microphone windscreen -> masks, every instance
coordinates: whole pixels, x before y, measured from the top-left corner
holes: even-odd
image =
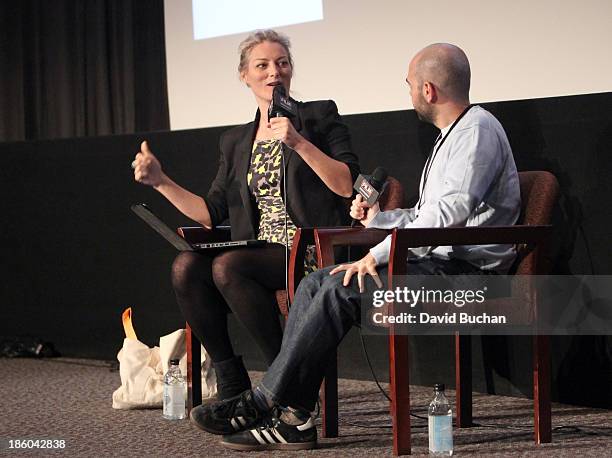
[[[387,170],[382,167],[377,167],[372,174],[371,179],[371,184],[377,191],[381,190],[386,182],[388,175]]]
[[[279,85],[274,86],[273,93],[273,100],[276,100],[277,97],[286,97],[286,92],[285,87],[281,84],[277,84]]]

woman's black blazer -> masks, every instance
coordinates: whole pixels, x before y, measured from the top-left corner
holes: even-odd
[[[232,129],[223,133],[220,140],[220,155],[218,172],[205,199],[212,221],[213,227],[221,224],[229,218],[232,240],[257,239],[259,223],[259,211],[247,184],[247,176],[253,144],[260,115],[258,110],[254,121]],[[286,204],[289,216],[297,227],[330,226],[345,225],[349,219],[346,200],[331,191],[308,165],[302,159],[299,154],[285,145],[284,149],[286,169]],[[296,130],[305,138],[331,157],[347,164],[354,182],[359,172],[358,159],[352,151],[348,128],[342,123],[335,102],[329,101],[297,102],[298,115],[291,120]]]

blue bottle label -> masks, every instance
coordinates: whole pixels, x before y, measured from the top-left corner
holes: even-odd
[[[452,415],[430,415],[428,419],[429,435],[429,450],[433,452],[444,452],[453,450],[452,430]]]

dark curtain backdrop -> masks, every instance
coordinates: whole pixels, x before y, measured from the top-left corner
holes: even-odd
[[[63,137],[89,136],[169,129],[169,122],[165,56],[163,0],[2,0],[0,6],[0,141],[36,140]]]

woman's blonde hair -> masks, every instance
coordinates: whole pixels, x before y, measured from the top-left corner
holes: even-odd
[[[288,37],[271,29],[264,30],[258,30],[252,33],[239,44],[240,59],[238,69],[239,75],[246,69],[250,53],[254,47],[266,41],[280,44],[286,50],[291,68],[293,69],[293,61],[290,49],[291,45]]]

